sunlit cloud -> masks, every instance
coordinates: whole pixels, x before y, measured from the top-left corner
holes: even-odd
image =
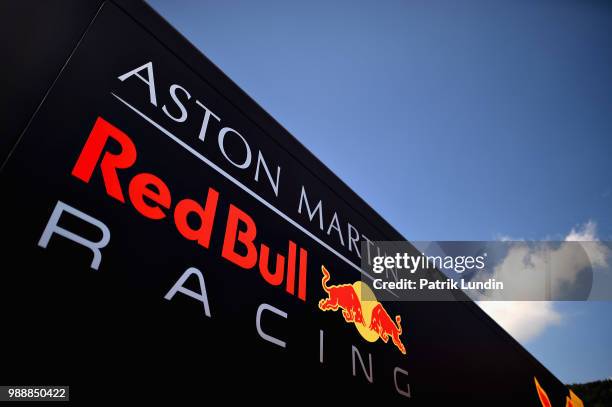
[[[589,221],[583,224],[573,228],[566,236],[564,240],[568,242],[580,241],[593,242],[583,246],[588,258],[579,261],[571,245],[562,245],[558,248],[548,252],[545,256],[536,250],[530,250],[523,246],[515,250],[510,250],[497,272],[502,273],[509,270],[515,272],[526,264],[524,259],[528,258],[530,267],[544,267],[546,260],[556,265],[551,284],[553,288],[568,281],[572,281],[583,268],[588,265],[595,267],[607,267],[610,251],[606,245],[598,243],[597,226],[594,221]],[[526,342],[534,339],[551,327],[561,324],[564,319],[564,315],[556,309],[553,302],[539,301],[480,301],[479,306],[516,339],[522,342]],[[518,281],[524,285],[524,289],[529,289],[529,281],[521,281],[515,275],[512,281]],[[508,241],[520,240],[507,236],[499,235],[497,240]],[[583,264],[585,261],[590,264]]]

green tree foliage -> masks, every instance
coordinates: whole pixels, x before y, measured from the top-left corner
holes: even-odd
[[[608,380],[597,381],[580,384],[574,384],[568,385],[577,396],[581,398],[585,406],[586,407],[607,407],[612,406],[612,380],[608,379]]]

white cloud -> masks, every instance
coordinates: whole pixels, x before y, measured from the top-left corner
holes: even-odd
[[[590,220],[581,227],[572,229],[565,239],[565,241],[570,241],[591,242],[593,243],[583,244],[583,247],[587,254],[591,262],[594,267],[607,267],[607,261],[610,254],[608,248],[603,244],[599,243],[599,239],[597,237],[597,224]]]
[[[504,242],[518,241],[522,241],[525,239],[521,238],[515,238],[511,236],[507,235],[501,235],[501,234],[496,236],[496,240]]]
[[[483,301],[478,303],[481,308],[517,340],[521,342],[526,342],[538,336],[546,329],[551,326],[560,324],[562,320],[562,315],[554,307],[552,302],[532,301],[523,301],[519,302],[515,301]]]
[[[597,239],[597,226],[595,222],[590,221],[572,229],[565,238],[566,242],[574,241],[587,242],[580,247],[574,244],[561,244],[558,248],[542,250],[538,248],[532,249],[522,245],[510,249],[506,258],[495,268],[495,276],[501,281],[509,282],[517,287],[513,287],[529,298],[536,298],[542,288],[542,284],[534,284],[534,277],[542,274],[546,267],[554,268],[550,287],[553,293],[560,288],[562,284],[575,281],[579,272],[589,265],[596,267],[607,267],[610,250]],[[524,342],[536,338],[549,327],[560,324],[564,317],[554,306],[554,302],[536,301],[480,301],[478,305],[516,339]],[[513,274],[511,278],[507,278],[509,272]],[[511,240],[502,238],[499,240]]]
[[[597,226],[595,222],[590,220],[580,227],[572,229],[565,239],[567,241],[598,241],[596,234]]]

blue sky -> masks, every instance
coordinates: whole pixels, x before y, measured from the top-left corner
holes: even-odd
[[[516,238],[562,240],[573,230],[579,233],[590,220],[600,240],[612,239],[612,3],[594,1],[434,2],[237,2],[171,1],[154,0],[149,3],[263,107],[410,240],[490,240],[504,235]],[[520,340],[529,350],[564,382],[583,382],[612,376],[612,303],[549,303],[549,317],[538,334]]]

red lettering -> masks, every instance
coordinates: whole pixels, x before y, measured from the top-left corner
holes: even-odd
[[[256,236],[256,225],[252,218],[244,212],[232,204],[230,204],[224,240],[222,250],[222,256],[237,265],[245,269],[249,269],[255,266],[257,259],[257,251],[253,242]],[[235,245],[237,241],[241,242],[247,249],[246,255],[241,255],[235,251]],[[238,230],[239,222],[247,226],[245,231]]]
[[[260,273],[269,284],[276,286],[281,284],[283,280],[284,274],[284,269],[285,257],[277,253],[276,265],[275,273],[271,273],[268,266],[269,256],[269,248],[265,244],[261,244],[259,264]]]
[[[82,151],[72,171],[72,175],[87,183],[89,182],[109,137],[118,142],[121,147],[121,152],[117,154],[106,152],[103,157],[100,166],[107,194],[121,202],[125,202],[123,194],[116,170],[128,168],[135,163],[137,155],[135,146],[129,137],[123,132],[102,118],[98,117]]]
[[[299,269],[298,292],[298,297],[305,301],[306,299],[306,294],[307,272],[307,260],[308,252],[304,249],[300,247],[299,264]]]
[[[297,296],[306,301],[307,263],[308,251],[299,247],[299,257],[296,243],[289,241],[287,256],[277,253],[274,273],[270,269],[271,255],[269,246],[261,242],[259,255],[255,243],[257,232],[256,223],[248,214],[230,203],[227,218],[221,256],[243,269],[253,269],[259,261],[259,271],[266,282],[274,286],[280,286],[284,282],[286,272],[285,290],[295,296],[296,265],[298,267]],[[137,154],[136,148],[129,136],[102,118],[98,117],[72,171],[73,176],[89,184],[98,163],[107,194],[123,203],[125,200],[117,171],[131,167],[136,162]],[[206,249],[210,247],[213,228],[219,200],[219,191],[209,187],[204,206],[192,199],[182,199],[175,205],[173,216],[175,225],[179,233],[186,239],[195,242]],[[129,182],[128,193],[130,201],[136,210],[146,218],[157,220],[165,219],[172,206],[172,197],[168,185],[154,174],[143,172],[135,175]],[[199,218],[199,225],[195,227],[187,220]],[[108,144],[118,144],[120,151],[112,153],[107,150],[117,150],[117,146],[108,146]]]
[[[156,220],[164,218],[166,215],[159,206],[168,209],[171,203],[171,197],[169,189],[163,181],[153,174],[143,173],[135,176],[129,184],[129,193],[130,199],[133,205],[139,213],[148,218]],[[148,198],[157,204],[153,206],[145,202],[144,197]],[[156,190],[149,188],[153,186]]]
[[[296,244],[290,240],[289,242],[288,261],[287,270],[286,291],[291,294],[294,294],[295,288],[294,289],[295,279],[296,253]]]
[[[219,194],[214,188],[209,188],[204,210],[199,203],[190,199],[185,199],[179,202],[175,208],[174,217],[175,223],[178,230],[185,238],[194,241],[205,248],[209,247],[218,200]],[[187,218],[190,213],[196,214],[200,220],[200,228],[194,229],[189,225]]]

